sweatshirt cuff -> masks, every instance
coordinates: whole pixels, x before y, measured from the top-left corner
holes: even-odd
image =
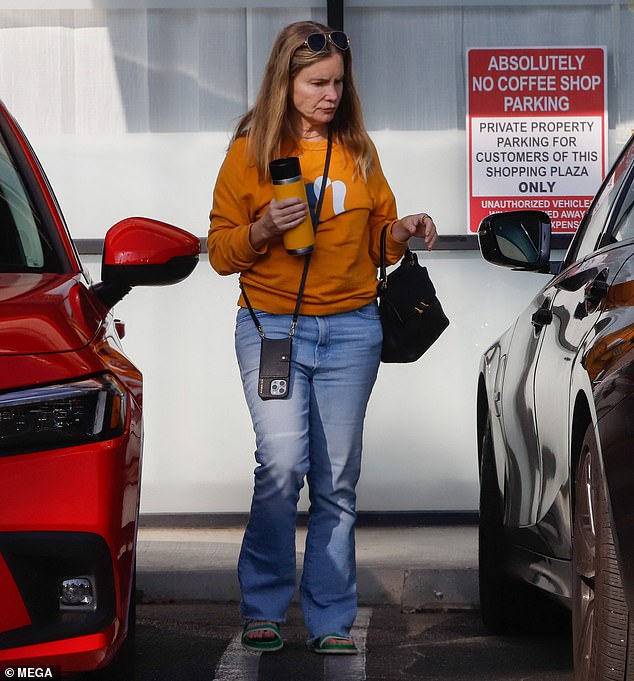
[[[268,252],[268,243],[263,245],[262,249],[256,250],[252,245],[250,239],[251,224],[243,226],[239,228],[241,232],[239,236],[238,243],[239,258],[242,262],[252,264],[257,261],[258,258]]]
[[[258,255],[265,255],[268,251],[268,242],[263,245],[261,249],[257,250],[252,246],[250,238],[251,231],[252,225],[255,223],[250,223],[246,231],[247,237],[248,246],[252,254]]]

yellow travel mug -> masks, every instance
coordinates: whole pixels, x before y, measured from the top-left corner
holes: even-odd
[[[287,157],[275,160],[269,163],[275,198],[279,200],[290,198],[300,198],[307,203],[307,197],[298,157]],[[312,252],[315,239],[312,221],[309,210],[307,217],[299,226],[287,231],[283,235],[284,246],[289,254],[296,255],[303,255]]]

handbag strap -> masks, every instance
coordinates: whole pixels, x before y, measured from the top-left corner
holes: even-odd
[[[386,249],[387,223],[382,230],[380,240],[380,264],[379,279],[378,290],[384,290],[387,286],[387,276]]]
[[[379,277],[378,287],[379,294],[387,288],[387,269],[386,246],[386,242],[388,225],[386,224],[382,230],[380,240],[380,254]],[[416,254],[407,247],[402,257],[401,263],[417,264],[418,260]]]
[[[311,214],[314,233],[317,231],[326,188],[332,148],[332,132],[329,127],[328,136],[328,142],[324,166],[322,185],[314,214]],[[305,255],[304,264],[297,297],[289,332],[290,338],[294,335],[298,320],[300,308],[306,282],[312,252]],[[248,298],[243,284],[240,280],[240,286],[244,300],[260,336],[264,338],[265,334]]]

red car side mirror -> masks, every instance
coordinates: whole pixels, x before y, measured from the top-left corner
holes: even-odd
[[[160,221],[138,217],[133,217],[122,220],[109,229],[105,238],[101,272],[102,282],[94,286],[94,290],[103,304],[110,308],[130,291],[132,287],[142,285],[157,286],[177,283],[188,277],[197,264],[200,251],[200,241],[198,237],[184,230]]]

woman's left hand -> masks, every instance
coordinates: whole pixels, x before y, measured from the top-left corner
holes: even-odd
[[[437,238],[437,232],[435,224],[432,218],[426,213],[405,216],[392,225],[392,235],[395,240],[402,243],[406,242],[412,237],[417,237],[421,238],[425,241],[428,250],[431,250]]]

